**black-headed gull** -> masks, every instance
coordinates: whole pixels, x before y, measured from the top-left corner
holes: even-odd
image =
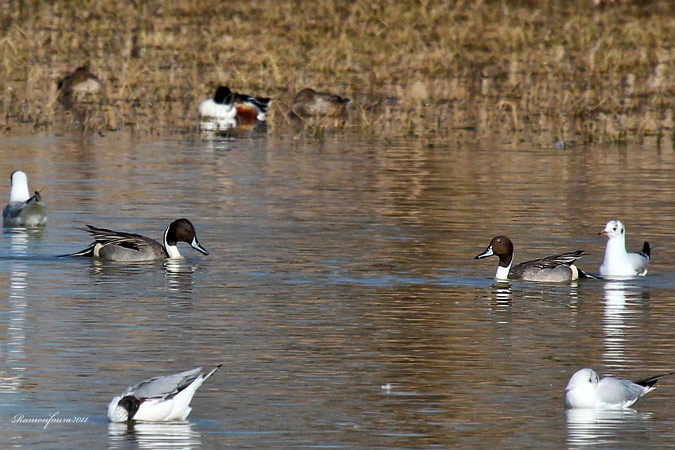
[[[650,247],[649,243],[645,241],[641,252],[633,253],[627,253],[625,243],[625,228],[623,224],[620,220],[610,220],[599,234],[606,235],[608,239],[603,261],[599,269],[599,273],[601,277],[618,279],[639,276],[644,276],[647,274],[650,257]]]
[[[499,264],[494,278],[501,281],[512,280],[519,280],[543,282],[565,282],[587,277],[583,271],[574,265],[575,260],[587,254],[580,250],[551,256],[540,259],[524,262],[512,267],[514,248],[512,241],[507,236],[496,236],[491,242],[485,251],[474,258],[479,259],[494,255],[499,257]]]
[[[41,226],[45,225],[47,218],[46,209],[40,195],[37,191],[30,197],[26,173],[20,170],[17,170],[12,173],[10,178],[11,182],[10,200],[3,210],[3,225],[7,227],[17,226],[30,227]]]
[[[628,408],[645,395],[655,389],[655,385],[659,379],[675,372],[666,373],[636,381],[606,377],[600,379],[595,371],[589,368],[584,368],[573,374],[565,389],[565,404],[567,408],[576,409],[615,409]]]
[[[219,364],[204,376],[201,367],[172,375],[157,377],[145,380],[134,386],[129,387],[122,395],[114,398],[109,405],[107,415],[111,422],[125,422],[131,420],[159,422],[174,421],[184,421],[191,412],[190,403],[196,391],[202,384],[208,378],[223,365]]]

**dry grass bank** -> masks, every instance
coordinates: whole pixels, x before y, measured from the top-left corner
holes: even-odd
[[[347,126],[369,134],[451,137],[460,129],[478,133],[538,133],[553,141],[633,140],[650,134],[672,139],[675,96],[675,7],[674,1],[607,1],[597,7],[592,0],[539,2],[534,1],[458,2],[450,6],[444,0],[400,1],[227,1],[214,6],[199,0],[153,1],[102,0],[45,2],[26,0],[0,4],[0,124],[7,134],[29,129],[44,133],[75,119],[72,112],[64,112],[57,101],[57,79],[89,60],[93,72],[106,83],[106,95],[83,107],[87,117],[79,125],[88,131],[116,129],[155,133],[168,130],[195,131],[198,102],[211,95],[217,83],[228,84],[237,91],[275,97],[269,119],[273,134],[288,127],[286,114],[294,92],[308,86],[353,98],[354,106]]]

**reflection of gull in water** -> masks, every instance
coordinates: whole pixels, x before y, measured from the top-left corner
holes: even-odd
[[[624,362],[624,345],[625,341],[624,324],[624,317],[626,313],[625,283],[621,282],[609,282],[604,285],[605,304],[603,326],[605,351],[603,356],[607,364]]]
[[[625,281],[611,281],[605,283],[603,287],[604,291],[605,302],[603,326],[605,349],[603,357],[608,367],[621,365],[627,361],[624,356],[625,338],[625,333],[626,329],[632,328],[636,325],[625,324],[629,321],[640,311],[628,308],[632,299],[648,300],[648,294],[647,287],[635,285]]]
[[[160,423],[137,422],[135,423],[115,423],[111,422],[108,426],[108,431],[110,448],[127,448],[129,441],[134,442],[140,448],[174,448],[189,449],[195,447],[201,447],[201,435],[193,429],[193,424],[186,422]]]
[[[24,260],[18,258],[11,260],[11,267],[7,319],[7,335],[6,345],[0,346],[0,356],[14,371],[22,372],[26,369],[19,364],[25,357],[25,347],[26,334],[25,329],[27,302],[25,295],[25,291],[27,287],[27,266]],[[24,257],[27,253],[29,236],[26,230],[21,228],[15,228],[10,231],[10,244],[13,256]],[[14,392],[20,388],[22,376],[10,373],[0,373],[0,392],[5,393]]]
[[[590,446],[606,446],[620,442],[620,438],[617,434],[626,429],[631,422],[638,422],[651,419],[651,414],[647,413],[640,413],[631,409],[600,410],[596,409],[570,409],[566,411],[566,421],[568,436],[568,446],[571,448]]]

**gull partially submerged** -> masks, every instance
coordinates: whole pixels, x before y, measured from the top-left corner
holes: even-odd
[[[191,411],[190,403],[197,390],[202,384],[206,380],[223,365],[220,364],[206,374],[203,373],[201,367],[172,375],[150,378],[130,387],[120,396],[115,396],[108,407],[107,416],[111,422],[124,422],[132,420],[157,422],[178,421],[183,421],[187,418]]]

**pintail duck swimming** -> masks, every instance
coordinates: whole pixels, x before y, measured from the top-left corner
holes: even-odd
[[[310,88],[305,88],[298,92],[293,101],[289,115],[291,118],[328,117],[345,117],[347,112],[346,108],[351,103],[351,99],[323,92],[318,92]]]
[[[588,409],[616,409],[629,408],[643,396],[655,389],[655,385],[660,378],[673,374],[673,372],[663,374],[636,381],[606,377],[600,379],[595,371],[589,368],[584,368],[574,373],[570,379],[565,389],[565,407],[573,409],[581,408]]]
[[[606,235],[608,238],[603,261],[599,269],[599,273],[601,277],[609,279],[623,279],[638,276],[643,276],[647,275],[651,249],[649,243],[645,241],[641,252],[636,252],[627,253],[625,243],[625,228],[623,224],[620,220],[610,220],[599,234]]]
[[[147,379],[134,386],[129,387],[121,396],[116,396],[109,405],[107,415],[111,422],[124,422],[132,420],[157,422],[178,421],[184,421],[191,412],[190,403],[198,388],[223,365],[220,364],[204,375],[201,368],[191,370],[171,375]]]
[[[171,223],[165,231],[163,244],[142,235],[124,232],[120,232],[88,225],[84,230],[94,236],[94,242],[84,249],[69,256],[76,256],[97,257],[109,260],[130,262],[147,261],[168,258],[181,258],[177,245],[178,241],[187,242],[191,247],[208,256],[208,251],[199,244],[193,224],[188,219],[178,219]]]
[[[198,108],[199,115],[202,121],[213,120],[221,131],[231,128],[246,126],[255,125],[259,122],[263,123],[272,98],[259,97],[232,92],[227,86],[219,86],[216,91],[215,95],[211,98],[203,101]]]
[[[546,282],[565,282],[588,277],[583,271],[574,265],[575,260],[587,254],[580,250],[551,256],[522,263],[512,267],[514,248],[510,239],[505,236],[496,236],[491,242],[485,251],[474,258],[479,259],[494,255],[499,257],[499,264],[494,278],[500,281],[515,280]]]
[[[30,197],[26,173],[20,170],[15,170],[10,177],[11,183],[11,189],[9,202],[3,210],[3,225],[6,227],[12,227],[19,226],[27,227],[44,226],[47,220],[46,209],[40,195],[37,191]]]

